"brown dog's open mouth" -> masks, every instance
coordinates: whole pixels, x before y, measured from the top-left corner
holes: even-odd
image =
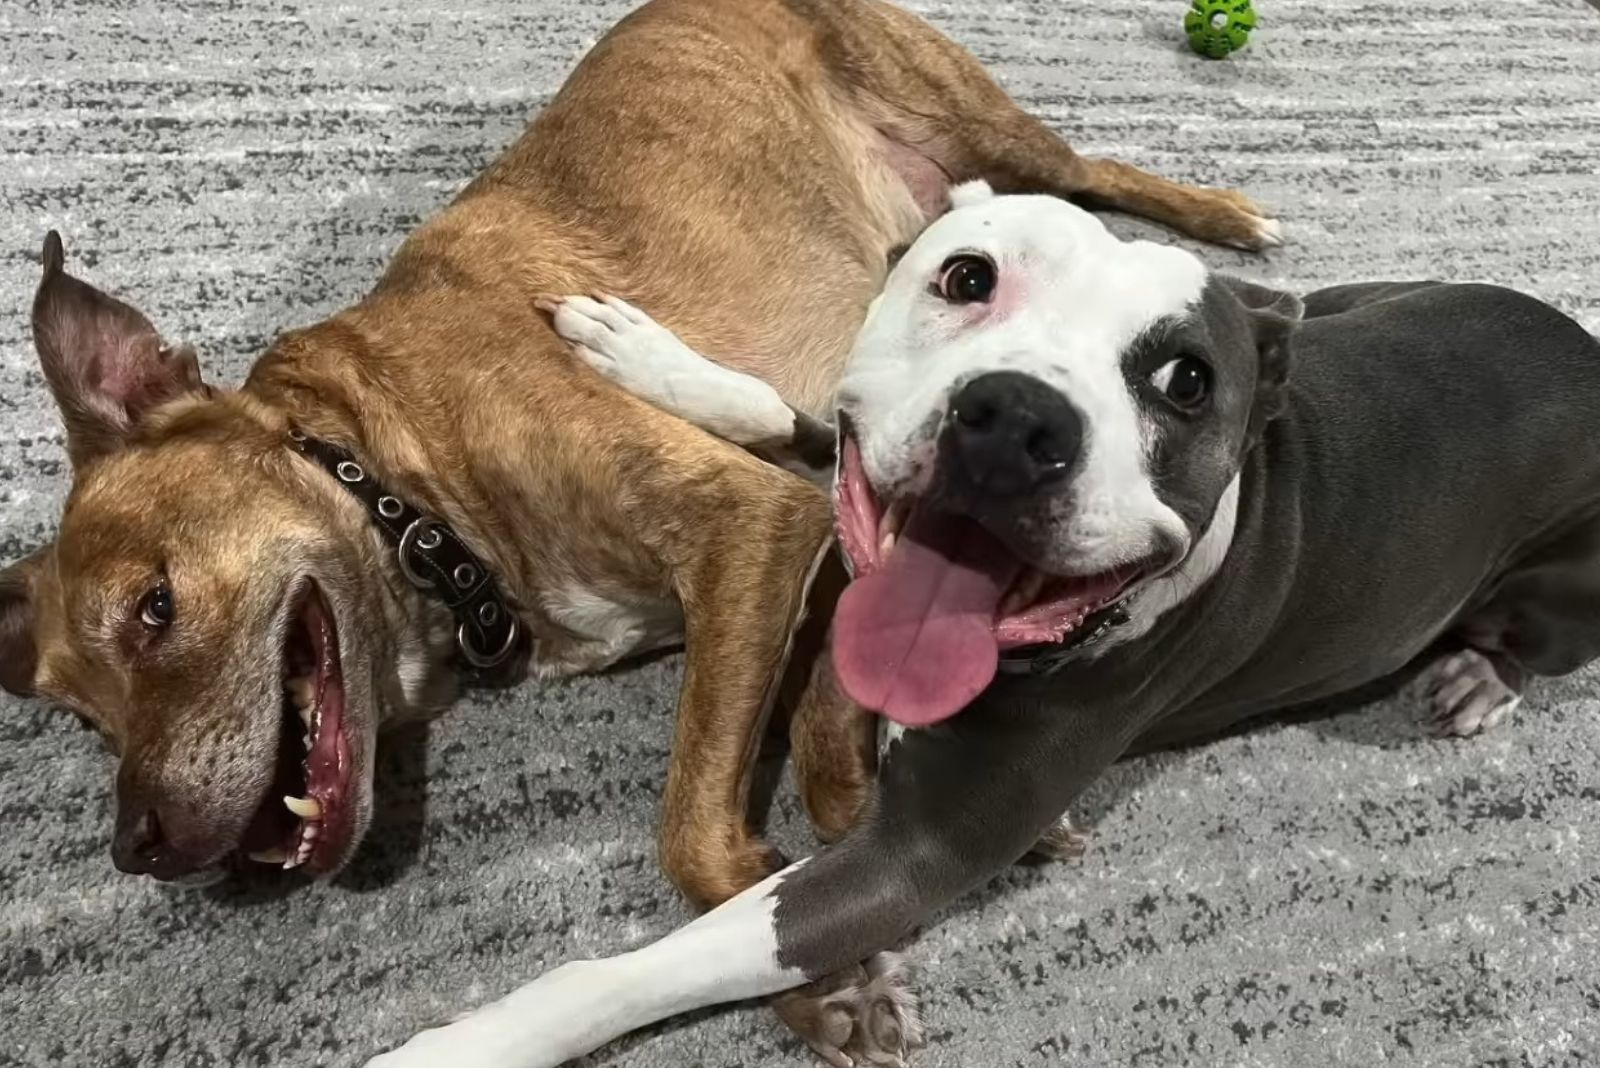
[[[287,868],[301,867],[313,874],[324,874],[338,868],[350,843],[353,814],[349,796],[354,750],[345,722],[345,697],[336,627],[332,613],[314,582],[307,581],[294,599],[283,656],[283,719],[273,783],[243,838],[240,849],[253,861]]]
[[[869,483],[855,438],[844,436],[837,487],[839,538],[856,576],[840,601],[833,628],[833,659],[841,686],[854,701],[907,726],[928,726],[957,713],[979,695],[995,677],[1001,649],[1064,641],[1093,617],[1124,598],[1150,569],[1144,562],[1121,566],[1100,574],[1066,577],[1047,575],[1025,564],[975,520],[900,500],[883,509]]]

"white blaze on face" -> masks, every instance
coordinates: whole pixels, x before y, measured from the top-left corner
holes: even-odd
[[[1059,390],[1082,414],[1085,426],[1081,471],[1071,484],[1071,508],[1054,519],[1061,559],[1032,562],[1049,570],[1094,571],[1129,562],[1156,548],[1158,530],[1184,542],[1186,524],[1156,496],[1146,466],[1150,433],[1122,367],[1123,354],[1142,332],[1164,318],[1184,316],[1201,297],[1208,274],[1198,259],[1181,249],[1143,241],[1121,242],[1091,214],[1053,196],[994,196],[983,183],[969,183],[952,193],[953,209],[931,225],[902,258],[869,312],[840,391],[841,405],[857,433],[867,476],[883,499],[915,493],[924,488],[938,426],[956,389],[982,373],[1004,370],[1026,373]],[[998,282],[991,302],[952,306],[934,292],[944,262],[961,253],[981,253],[996,263]]]

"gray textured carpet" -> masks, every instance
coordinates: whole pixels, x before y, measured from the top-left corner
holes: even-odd
[[[1600,674],[1544,685],[1507,730],[1465,745],[1424,740],[1405,700],[1320,725],[1281,728],[1119,768],[1084,808],[1098,835],[1083,863],[1017,870],[943,916],[915,945],[933,1038],[922,1065],[1570,1065],[1600,1058]],[[429,732],[392,743],[380,784],[384,815],[358,865],[335,885],[174,891],[114,874],[107,859],[109,759],[63,715],[31,703],[0,702],[0,1066],[354,1065],[423,1025],[574,956],[613,953],[665,933],[687,915],[654,868],[652,834],[679,663],[670,658],[638,670],[467,702]],[[4,0],[0,19],[0,559],[48,534],[66,486],[60,435],[35,367],[25,320],[44,229],[59,226],[79,269],[136,299],[233,381],[278,327],[305,322],[359,295],[402,235],[502,147],[625,3],[576,1]],[[1582,0],[1260,3],[1264,25],[1249,53],[1217,65],[1179,47],[1180,0],[944,2],[916,5],[987,61],[1019,99],[1079,142],[1174,176],[1241,186],[1282,212],[1294,243],[1265,261],[1207,250],[1211,262],[1300,287],[1376,276],[1486,278],[1522,286],[1600,328],[1600,15]],[[745,1006],[629,1040],[592,1059],[595,1065],[723,1067],[806,1063],[763,1008]],[[786,792],[773,813],[777,837],[794,853],[808,840]]]

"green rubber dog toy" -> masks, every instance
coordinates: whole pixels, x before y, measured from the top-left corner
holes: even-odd
[[[1214,59],[1222,59],[1246,46],[1251,33],[1257,25],[1257,19],[1250,0],[1193,0],[1191,10],[1185,15],[1184,26],[1189,41],[1194,50],[1203,56]]]

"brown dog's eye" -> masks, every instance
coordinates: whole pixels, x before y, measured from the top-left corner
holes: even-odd
[[[140,606],[140,620],[146,626],[156,630],[164,629],[172,623],[175,612],[173,596],[167,583],[164,579],[142,599]]]
[[[986,257],[971,252],[950,257],[942,267],[937,287],[939,295],[945,300],[955,304],[987,303],[991,298],[997,283],[995,264]]]

